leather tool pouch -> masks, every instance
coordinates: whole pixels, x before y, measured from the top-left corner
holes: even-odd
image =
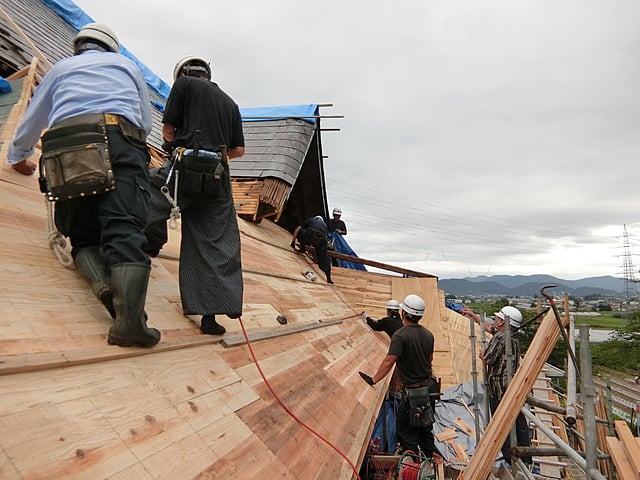
[[[116,187],[109,152],[109,144],[104,120],[93,123],[74,123],[73,118],[63,122],[47,131],[42,138],[43,153],[40,158],[40,190],[45,193],[49,201],[56,201],[113,191]]]
[[[430,388],[426,386],[412,389],[407,389],[407,393],[410,415],[410,425],[415,427],[428,428],[432,427],[435,421],[434,411],[431,405],[430,396]]]
[[[231,193],[230,188],[229,171],[226,163],[226,151],[222,150],[214,155],[200,156],[183,155],[178,162],[176,166],[178,173],[178,189],[179,195],[192,199],[209,200],[214,200],[230,196]]]

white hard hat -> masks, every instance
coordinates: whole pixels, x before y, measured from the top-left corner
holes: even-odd
[[[512,327],[519,328],[521,324],[523,318],[521,312],[517,308],[510,306],[504,306],[500,311],[495,313],[495,316],[505,321],[505,316],[509,318],[509,322]]]
[[[400,305],[396,300],[392,299],[388,301],[386,305],[386,309],[391,310],[399,310],[400,306]]]
[[[204,73],[207,79],[211,80],[211,68],[209,62],[200,57],[192,56],[186,56],[179,60],[174,68],[173,75],[174,82],[179,77],[180,73],[184,73],[189,76],[192,73]]]
[[[407,313],[411,315],[420,316],[424,315],[425,307],[425,303],[423,299],[419,296],[414,294],[408,294],[405,298],[400,307]]]
[[[342,212],[341,208],[334,208],[333,211],[333,215],[342,215]]]
[[[110,51],[113,52],[119,52],[120,48],[119,42],[115,33],[110,28],[103,24],[97,23],[89,23],[83,27],[76,35],[74,39],[74,50],[77,54],[78,46],[85,42],[98,42]]]

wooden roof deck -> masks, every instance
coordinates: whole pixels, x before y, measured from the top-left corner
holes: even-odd
[[[3,161],[0,180],[0,476],[4,479],[71,478],[206,478],[249,479],[256,478],[351,479],[352,469],[344,459],[299,424],[279,405],[261,377],[253,361],[238,320],[222,319],[229,332],[223,338],[201,335],[194,321],[181,314],[177,277],[179,234],[172,231],[169,245],[153,263],[147,306],[150,325],[162,330],[162,342],[152,349],[110,347],[104,338],[112,320],[75,271],[62,266],[47,245],[46,206],[33,177],[25,177],[11,170]],[[358,465],[386,386],[371,388],[358,377],[358,370],[374,372],[387,350],[386,338],[370,330],[358,315],[364,310],[374,316],[382,316],[387,299],[415,291],[423,295],[431,308],[423,321],[437,336],[435,367],[446,388],[465,377],[454,369],[448,321],[460,316],[445,308],[435,278],[408,279],[352,270],[334,269],[335,286],[327,285],[316,265],[289,248],[289,233],[267,220],[258,225],[240,220],[245,291],[244,325],[252,341],[252,348],[271,388],[301,421],[321,434]],[[302,275],[307,269],[315,269],[319,282],[311,282]],[[279,325],[277,315],[287,316],[288,325]]]

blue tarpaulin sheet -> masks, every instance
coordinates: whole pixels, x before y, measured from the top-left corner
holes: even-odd
[[[11,85],[8,80],[0,76],[0,93],[8,93],[12,91],[12,89]]]
[[[240,108],[243,122],[270,121],[289,118],[297,118],[314,124],[318,115],[318,104],[302,104],[300,105],[277,106],[267,107],[262,107]]]
[[[329,235],[330,242],[333,243],[336,252],[346,255],[357,257],[356,252],[352,249],[343,236],[335,232],[331,232]],[[367,271],[365,266],[361,263],[357,263],[346,260],[340,259],[339,263],[341,267],[364,271]]]
[[[371,442],[380,450],[389,454],[393,454],[396,448],[397,443],[396,424],[396,416],[399,400],[392,398],[384,401],[378,414],[371,436]]]
[[[71,26],[78,30],[87,24],[95,21],[71,0],[42,0],[44,4],[50,8]],[[121,44],[121,53],[136,63],[142,72],[148,86],[164,99],[167,100],[170,90],[170,86],[143,64]]]

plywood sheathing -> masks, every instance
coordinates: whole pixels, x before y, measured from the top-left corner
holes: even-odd
[[[197,478],[224,473],[230,479],[250,479],[259,475],[277,478],[320,478],[350,479],[353,473],[344,459],[287,415],[266,387],[245,344],[226,348],[219,338],[199,334],[198,318],[182,316],[178,283],[180,230],[170,230],[170,241],[159,258],[153,259],[147,306],[150,325],[162,330],[162,343],[151,349],[112,347],[104,340],[112,319],[75,271],[61,266],[47,245],[45,203],[34,176],[25,177],[8,168],[0,183],[0,338],[0,477],[5,478]],[[356,464],[361,460],[389,379],[372,389],[357,376],[359,370],[374,372],[388,350],[387,339],[370,330],[359,314],[365,309],[378,318],[384,314],[386,301],[417,290],[430,307],[425,323],[437,335],[435,367],[445,387],[456,382],[448,337],[457,334],[446,325],[449,313],[442,314],[436,278],[404,279],[388,275],[334,268],[334,286],[326,284],[322,271],[306,256],[294,253],[289,246],[290,234],[268,220],[258,225],[240,220],[245,298],[243,321],[249,335],[270,330],[275,336],[251,343],[269,384],[291,410],[340,449]],[[286,328],[308,325],[338,318],[340,322],[284,336]],[[222,318],[229,338],[242,335],[239,321]],[[302,274],[313,269],[318,282],[308,281]],[[288,317],[286,327],[276,322],[278,314]]]
[[[2,478],[104,478],[158,478],[192,478],[220,472],[235,472],[227,478],[255,478],[256,472],[276,478],[304,478],[300,472],[318,475],[323,471],[336,473],[335,478],[351,478],[350,468],[342,458],[289,418],[267,390],[245,346],[225,348],[218,338],[199,334],[197,320],[181,315],[177,282],[178,260],[170,258],[153,259],[147,306],[150,325],[162,329],[163,341],[152,349],[125,349],[106,345],[105,335],[112,321],[77,273],[61,266],[46,245],[44,202],[33,177],[23,177],[25,185],[3,180],[0,197],[0,333],[0,470]],[[336,286],[328,286],[314,264],[288,247],[289,234],[268,221],[258,225],[240,221],[245,275],[245,311],[242,319],[248,332],[282,328],[275,316],[285,314],[291,327],[338,316],[344,319],[339,324],[253,343],[256,356],[275,392],[310,426],[322,433],[357,464],[386,387],[369,388],[356,373],[374,368],[386,354],[386,346],[354,312],[348,298],[364,299],[369,283],[375,295],[386,297],[390,291],[390,278],[377,274],[367,282],[350,272],[335,271]],[[221,319],[231,335],[242,334],[238,320]],[[174,231],[167,253],[179,252],[179,235]],[[315,269],[319,277],[317,284],[304,279],[303,271]],[[343,294],[339,284],[351,289],[355,283],[365,287]],[[10,170],[7,179],[20,175]],[[41,452],[36,456],[24,452]]]
[[[444,291],[437,289],[437,278],[417,278],[403,279],[393,276],[393,296],[400,301],[410,293],[415,293],[425,298],[426,312],[420,323],[433,332],[435,339],[435,346],[433,366],[434,375],[441,379],[443,390],[463,382],[472,380],[471,344],[469,319],[445,306]],[[480,348],[480,338],[478,328],[476,324],[476,355]],[[478,363],[478,381],[482,381],[480,360],[476,359]]]

